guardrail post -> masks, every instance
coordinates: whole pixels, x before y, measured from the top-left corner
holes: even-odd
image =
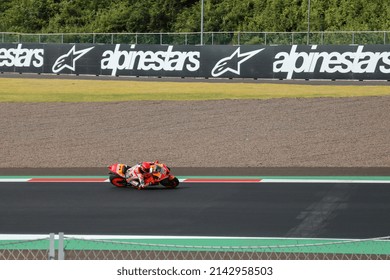
[[[54,260],[55,258],[55,237],[54,233],[50,233],[49,244],[49,253],[48,260]]]
[[[63,260],[65,259],[64,250],[64,234],[63,232],[59,232],[59,236],[58,249],[58,260]]]

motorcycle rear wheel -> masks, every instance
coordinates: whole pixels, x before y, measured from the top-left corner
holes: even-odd
[[[171,178],[171,180],[168,178],[164,179],[159,183],[167,188],[171,188],[171,189],[175,188],[179,185],[179,181],[176,177],[172,177],[174,178]]]
[[[111,183],[112,184],[117,187],[122,188],[127,186],[127,183],[125,179],[120,176],[116,174],[110,174],[109,179]]]

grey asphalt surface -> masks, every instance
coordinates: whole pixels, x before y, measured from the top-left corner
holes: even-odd
[[[119,189],[107,183],[0,183],[0,234],[46,234],[52,232],[64,232],[68,234],[85,234],[203,236],[280,237],[329,238],[368,238],[388,236],[390,232],[390,186],[386,184],[344,184],[254,183],[223,183],[210,184],[182,183],[178,189],[172,190],[156,187],[141,191],[133,189]]]

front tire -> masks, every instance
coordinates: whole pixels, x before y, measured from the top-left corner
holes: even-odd
[[[179,184],[179,182],[178,178],[174,177],[170,178],[166,178],[159,183],[167,188],[171,188],[170,189],[176,188]]]
[[[110,174],[109,179],[111,183],[112,184],[117,187],[122,188],[127,186],[127,184],[126,180],[122,177],[116,174]]]

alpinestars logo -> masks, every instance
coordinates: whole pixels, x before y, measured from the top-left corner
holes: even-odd
[[[76,51],[76,46],[74,45],[67,54],[61,56],[57,59],[52,68],[53,73],[57,73],[65,69],[66,68],[75,71],[76,67],[76,61],[86,54],[88,52],[94,48],[93,46],[89,48]]]
[[[196,51],[178,51],[174,50],[174,46],[167,46],[166,50],[150,51],[136,50],[136,45],[131,45],[129,50],[121,50],[121,45],[117,43],[114,50],[107,50],[103,53],[101,63],[101,69],[104,70],[108,69],[111,70],[111,75],[116,76],[118,70],[122,71],[127,70],[134,71],[167,71],[171,72],[176,71],[178,72],[183,71],[188,71],[192,72],[197,71],[200,67],[200,52]]]
[[[280,52],[275,55],[275,60],[273,64],[273,73],[286,73],[286,79],[293,79],[295,74],[304,73],[332,73],[348,74],[346,73],[367,74],[381,73],[390,74],[390,52],[378,52],[366,51],[364,50],[365,46],[360,44],[355,51],[338,52],[334,51],[330,52],[325,51],[317,51],[317,45],[312,45],[309,51],[297,51],[298,45],[293,45],[290,50],[290,52]]]
[[[30,49],[25,46],[24,48],[22,44],[18,44],[17,47],[9,48],[0,48],[0,67],[33,67],[38,68],[43,66],[44,62],[44,49]]]
[[[261,49],[244,53],[240,53],[240,46],[233,54],[228,57],[223,58],[217,62],[213,69],[211,73],[213,77],[218,77],[222,75],[227,72],[231,72],[235,74],[240,75],[241,69],[241,64],[260,52],[265,48]]]

